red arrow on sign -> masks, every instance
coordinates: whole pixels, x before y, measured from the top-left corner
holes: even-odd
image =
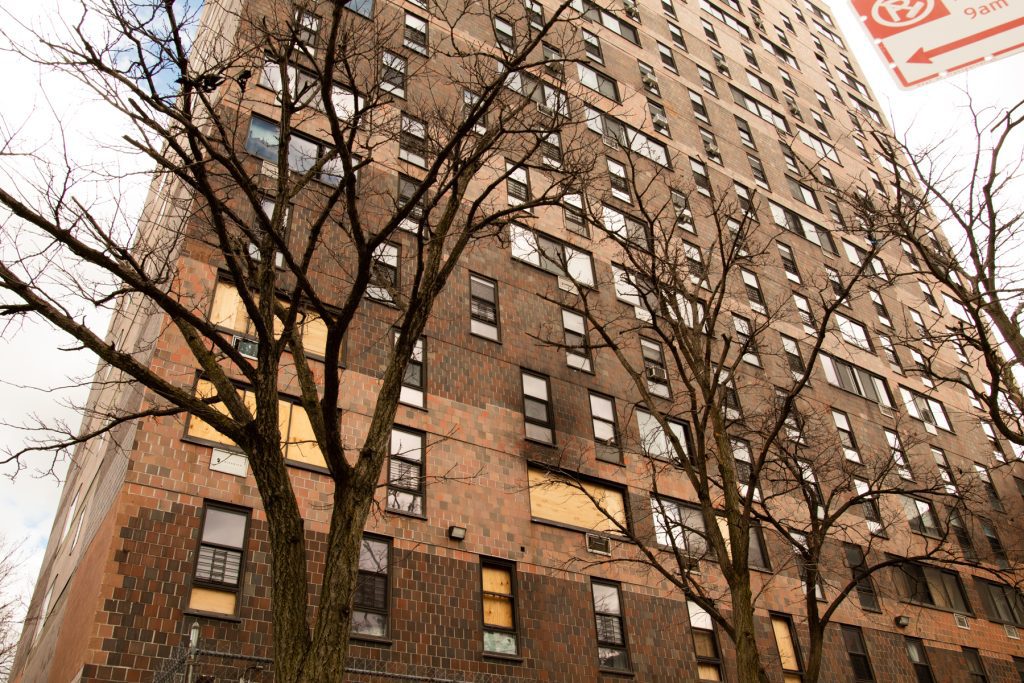
[[[987,29],[975,34],[929,50],[921,48],[912,54],[906,61],[909,63],[930,64],[932,58],[947,53],[1020,26],[1024,25],[1024,17]]]

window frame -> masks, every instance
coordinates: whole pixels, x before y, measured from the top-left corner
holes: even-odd
[[[550,377],[524,368],[520,368],[522,400],[522,412],[524,420],[524,438],[528,441],[549,446],[556,446],[556,431]],[[527,376],[543,381],[545,385],[545,398],[541,398],[527,393],[526,380]],[[538,404],[542,403],[545,409],[546,418],[542,419],[531,417],[527,411],[527,401],[528,397]],[[533,424],[539,429],[546,429],[550,434],[549,441],[535,435],[531,437],[529,425]]]
[[[360,606],[357,602],[359,595],[359,576],[371,575],[380,576],[381,572],[372,572],[360,568],[357,572],[357,584],[356,593],[353,598],[352,613],[353,613],[352,624],[355,624],[356,612],[383,614],[385,635],[377,635],[370,633],[358,633],[350,630],[350,638],[356,640],[386,642],[391,632],[390,625],[390,620],[393,604],[393,539],[383,536],[364,532],[363,536],[360,542],[360,560],[362,559],[364,544],[368,541],[372,543],[381,543],[386,547],[387,561],[384,574],[386,580],[384,584],[386,593],[384,603],[384,612]]]
[[[500,307],[498,282],[492,278],[470,271],[469,276],[470,330],[471,335],[496,343],[501,343]],[[477,300],[492,305],[494,310],[494,323],[490,322],[474,312],[473,302]],[[473,292],[473,286],[474,280],[491,287],[493,291],[493,301],[489,302],[484,298],[476,296]],[[493,337],[476,330],[474,322],[479,323],[479,326],[486,326],[495,329]]]
[[[388,474],[385,501],[385,510],[390,513],[398,514],[422,519],[426,519],[426,454],[427,446],[426,433],[422,431],[396,424],[392,426],[389,444],[388,467]],[[397,479],[392,478],[392,464],[395,461],[415,467],[419,469],[417,487],[403,486],[404,477]],[[412,458],[402,454],[408,451],[395,453],[395,435],[396,431],[419,440],[418,453],[418,459]],[[419,511],[406,509],[399,506],[392,506],[392,496],[403,495],[411,497],[418,502]]]
[[[591,586],[592,605],[595,618],[595,640],[598,650],[598,670],[623,673],[632,671],[632,664],[630,656],[628,638],[623,603],[621,584],[603,579],[592,577],[590,582]],[[602,586],[616,590],[618,613],[610,612],[599,612],[598,601],[594,586]],[[617,620],[621,643],[602,642],[600,622],[602,616],[609,617]],[[614,650],[625,656],[625,666],[607,666],[602,664],[601,652],[602,648]]]
[[[252,509],[210,499],[204,499],[196,544],[193,554],[192,568],[189,577],[189,601],[185,611],[191,613],[209,614],[236,617],[240,614],[248,556],[247,551],[251,533],[252,521]],[[201,578],[199,574],[200,555],[204,546],[223,551],[237,553],[239,557],[236,582],[232,583]],[[204,534],[210,509],[233,515],[243,516],[245,519],[240,546],[234,546],[204,541]],[[234,608],[232,612],[209,611],[191,607],[192,592],[197,588],[232,595],[234,599]]]

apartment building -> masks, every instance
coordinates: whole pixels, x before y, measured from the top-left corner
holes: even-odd
[[[610,349],[583,343],[593,322],[562,300],[583,285],[638,325],[653,316],[623,272],[619,241],[601,240],[602,229],[631,241],[640,200],[629,165],[640,162],[689,192],[661,196],[688,244],[691,277],[714,247],[713,198],[728,194],[759,215],[751,230],[773,235],[766,258],[738,273],[743,301],[731,312],[736,338],[750,337],[761,319],[773,321],[738,367],[772,386],[800,374],[817,310],[842,274],[862,267],[866,285],[835,311],[835,333],[824,340],[804,394],[834,426],[835,459],[856,464],[868,450],[892,452],[900,477],[979,481],[988,508],[949,532],[967,548],[984,549],[976,567],[921,563],[864,579],[831,617],[819,681],[1024,681],[1024,602],[1019,591],[984,569],[1018,561],[1015,519],[1024,509],[1024,475],[968,390],[928,378],[932,370],[977,375],[967,351],[927,339],[958,316],[957,302],[921,273],[910,246],[888,243],[878,252],[863,231],[847,230],[844,210],[826,188],[857,183],[868,193],[888,192],[900,172],[870,133],[888,126],[826,5],[808,0],[625,0],[608,4],[583,0],[569,24],[581,49],[559,73],[509,82],[514,95],[556,116],[586,112],[579,138],[608,164],[600,226],[574,194],[561,210],[538,210],[532,221],[512,221],[465,253],[439,298],[406,370],[375,511],[365,530],[352,630],[352,680],[613,681],[737,680],[734,646],[705,609],[656,572],[627,562],[619,523],[665,546],[706,542],[688,526],[680,537],[671,527],[692,512],[693,490],[669,472],[653,491],[646,469],[652,414]],[[185,681],[183,650],[196,623],[205,653],[196,667],[209,680],[273,680],[268,528],[250,465],[231,440],[199,418],[178,415],[135,421],[80,447],[61,498],[12,681]],[[365,431],[394,336],[395,292],[414,274],[415,226],[383,244],[343,353],[342,424],[349,440]],[[806,586],[790,545],[766,526],[750,536],[758,648],[773,681],[803,681],[808,634],[803,606]],[[344,22],[393,22],[379,81],[398,109],[433,92],[415,73],[447,31],[445,6],[411,0],[357,0],[344,7]],[[282,378],[280,408],[286,460],[312,548],[326,535],[333,486],[294,387]],[[233,277],[192,227],[175,267],[240,354],[252,359],[258,350]],[[242,95],[223,102],[235,112],[250,171],[277,180],[280,76],[256,66],[248,82],[220,79],[209,90],[240,88]],[[317,55],[333,4],[239,2],[208,5],[195,44],[212,52],[218,41],[243,41],[261,14],[295,22],[308,54]],[[205,397],[216,391],[166,322],[127,306],[114,317],[111,334],[128,348],[136,339],[146,361]],[[360,171],[360,183],[387,177],[410,197],[428,164],[429,124],[403,112],[394,139]],[[459,27],[460,35],[499,55],[557,9],[547,0],[510,1]],[[910,497],[905,518],[858,512],[870,533],[886,528],[871,553],[906,553],[914,538],[943,536],[937,502]],[[569,151],[549,136],[535,166],[512,168],[494,192],[511,207],[527,201]],[[663,343],[639,333],[636,350],[652,402],[680,391]],[[865,560],[862,547],[835,539],[844,557],[816,587],[827,599]],[[173,182],[154,184],[143,217],[156,230],[171,223],[165,198],[176,193]],[[321,159],[328,138],[312,124],[292,137],[296,158]],[[89,400],[136,406],[141,390],[98,382]],[[727,403],[732,423],[761,399],[738,380]],[[326,333],[313,321],[301,330],[307,352],[325,348]],[[316,210],[316,198],[293,198],[292,220]],[[321,169],[322,188],[336,187],[344,170],[333,164]],[[716,564],[701,557],[693,574],[715,584]],[[550,328],[565,336],[562,345],[539,343]],[[336,100],[354,107],[362,95],[343,91]],[[677,437],[686,443],[691,426],[679,418]],[[321,557],[310,551],[314,585]]]

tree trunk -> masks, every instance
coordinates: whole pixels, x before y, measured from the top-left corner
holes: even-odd
[[[733,624],[735,632],[734,639],[736,653],[737,679],[739,683],[771,683],[764,668],[756,639],[751,591],[748,583],[737,587],[732,591],[733,605]]]

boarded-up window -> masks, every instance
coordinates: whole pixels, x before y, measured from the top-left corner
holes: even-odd
[[[214,325],[236,332],[241,335],[254,336],[255,330],[237,289],[234,284],[222,281],[217,283],[209,319]],[[313,313],[299,315],[298,321],[303,343],[304,353],[321,357],[325,355],[327,334],[327,327],[322,318]],[[275,317],[274,324],[274,335],[280,335],[282,328],[281,321]]]
[[[288,401],[279,400],[279,426],[285,458],[289,460],[322,467],[326,464],[315,438],[309,418],[303,407]],[[193,414],[188,420],[187,436],[195,439],[231,447],[235,445],[233,441]],[[217,393],[213,384],[208,380],[200,379],[197,383],[195,393],[197,397],[204,398],[214,397]],[[238,393],[252,415],[256,415],[256,403],[254,394],[250,390],[238,389]],[[212,407],[227,416],[228,412],[223,402],[215,402]]]
[[[627,524],[624,496],[621,490],[602,484],[581,480],[571,481],[565,476],[530,467],[529,472],[531,516],[536,519],[549,521],[588,531],[616,533],[618,529],[617,523],[623,527]]]

